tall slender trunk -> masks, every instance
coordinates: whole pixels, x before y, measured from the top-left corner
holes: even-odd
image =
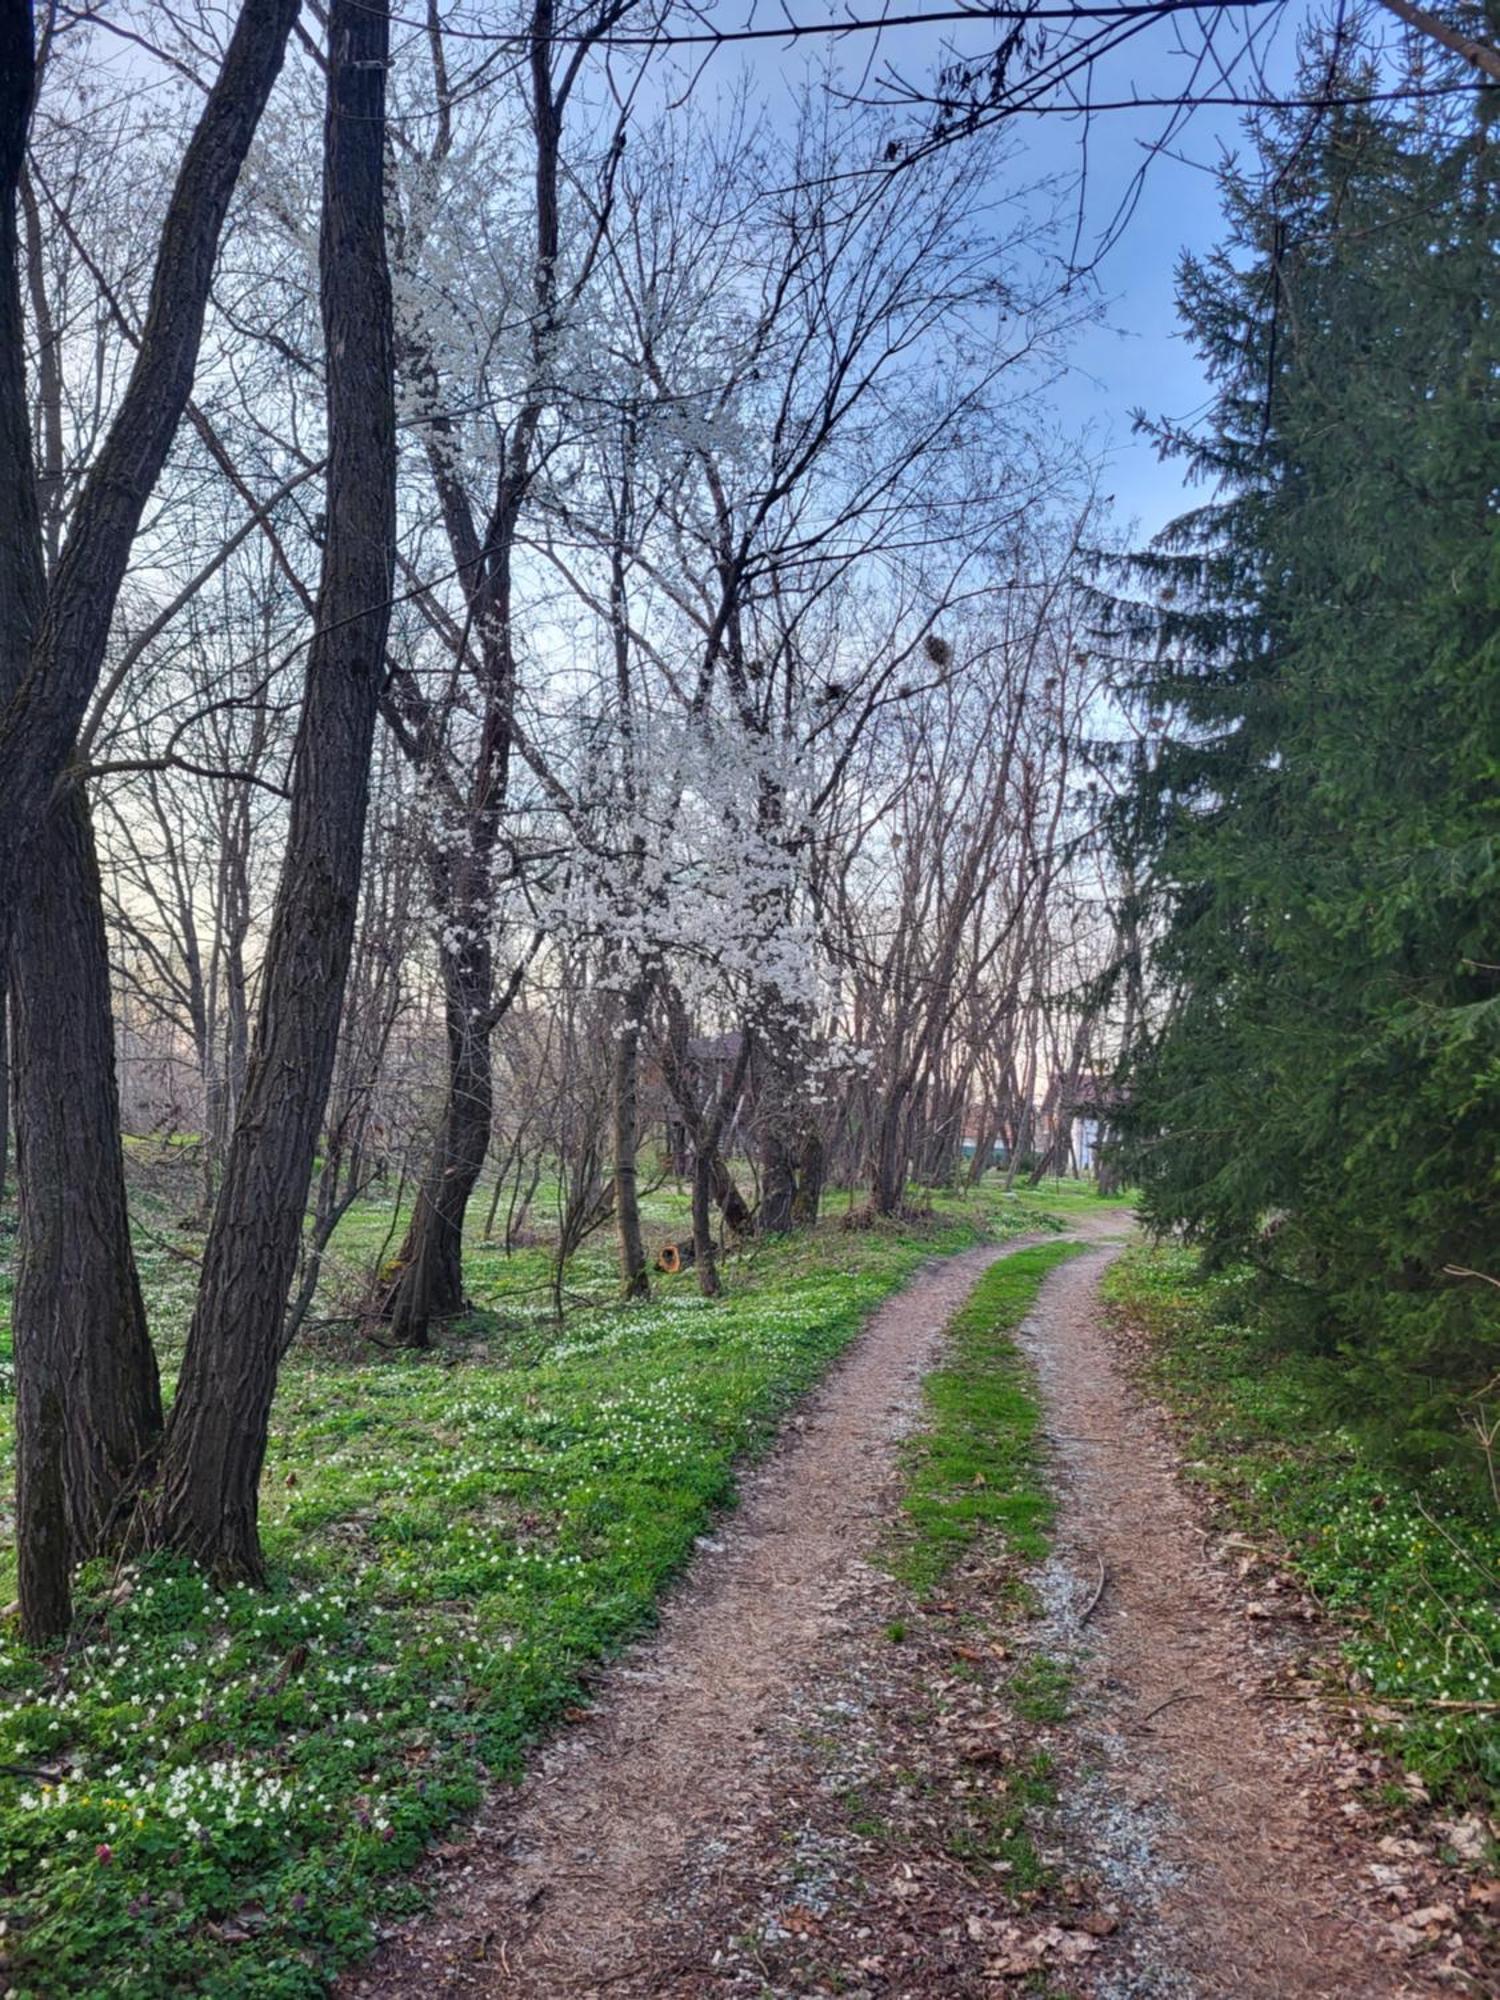
[[[716,1140],[708,1148],[706,1154],[711,1195],[719,1209],[726,1229],[734,1236],[741,1237],[749,1233],[754,1223],[754,1213],[739,1189]]]
[[[16,1020],[22,1236],[15,1316],[20,1442],[18,1456],[23,1624],[30,1635],[57,1632],[68,1616],[68,1562],[95,1538],[120,1476],[131,1471],[160,1419],[158,1395],[127,1233],[100,893],[84,799],[56,792],[102,661],[131,546],[189,395],[223,218],[298,11],[298,0],[259,0],[242,8],[219,76],[209,91],[168,205],[136,360],[113,422],[77,495],[53,575],[44,579],[45,555],[27,413],[17,214],[33,73],[32,9],[18,0],[0,3],[0,505],[0,957],[8,957]],[[18,896],[28,906],[6,951]]]
[[[719,1150],[726,1125],[739,1101],[752,1054],[753,1039],[747,1026],[742,1032],[740,1052],[731,1071],[720,1082],[706,1110],[702,1112],[695,1138],[692,1209],[695,1262],[700,1292],[705,1296],[715,1296],[721,1291],[710,1217],[710,1198],[721,1179],[728,1182],[736,1204],[741,1205]],[[721,1210],[728,1221],[731,1205],[721,1197]]]
[[[1005,1179],[1006,1192],[1013,1189],[1024,1158],[1030,1152],[1036,1123],[1035,1091],[1037,1064],[1036,1042],[1034,1038],[1028,1042],[1026,1058],[1021,1080],[1019,1104],[1014,1136]]]
[[[684,1134],[691,1143],[692,1162],[704,1162],[710,1196],[719,1207],[727,1228],[737,1236],[746,1234],[752,1225],[753,1213],[739,1191],[720,1149],[724,1126],[739,1097],[749,1062],[752,1043],[747,1029],[731,1077],[704,1100],[702,1080],[688,1055],[689,1020],[680,994],[668,985],[663,993],[666,1005],[666,1031],[658,1045],[667,1086],[678,1112]]]
[[[16,706],[29,674],[44,598],[43,540],[33,457],[26,366],[28,333],[22,304],[20,206],[35,68],[32,9],[24,0],[0,0],[0,495],[4,496],[0,511],[0,742],[7,713]],[[6,959],[23,821],[0,821],[0,962]],[[39,786],[27,803],[28,817],[38,816],[47,788]]]
[[[10,1133],[11,1079],[8,1000],[4,953],[0,953],[0,1205],[4,1202],[8,1189]]]
[[[997,1125],[992,1115],[987,1111],[976,1129],[974,1151],[968,1162],[965,1178],[969,1188],[977,1188],[993,1165],[997,1140]]]
[[[390,288],[384,237],[383,151],[389,24],[385,0],[331,0],[320,266],[328,399],[328,530],[294,766],[288,841],[268,942],[255,1040],[211,1228],[178,1391],[163,1444],[160,1486],[141,1505],[142,1538],[183,1551],[222,1576],[262,1578],[256,1504],[291,1280],[296,1263],[316,1146],[330,1084],[357,911],[373,741],[389,621],[395,526],[395,435]]]
[[[648,1298],[650,1287],[639,1200],[638,1163],[639,1143],[639,1060],[641,1021],[647,998],[644,983],[636,982],[623,997],[623,1015],[617,1031],[613,1070],[613,1172],[621,1280],[625,1298]]]
[[[97,1551],[123,1489],[149,1462],[161,1435],[160,1389],[129,1234],[119,1121],[108,951],[91,825],[83,794],[71,786],[53,805],[38,836],[16,909],[12,966],[18,1147],[22,1196],[14,1316],[18,1379],[25,1387],[18,1413],[22,1619],[29,1637],[42,1639],[65,1628],[69,1564]],[[44,1515],[61,1502],[65,1532]]]
[[[493,1112],[492,1022],[494,1006],[492,960],[488,945],[482,942],[442,956],[448,1067],[446,1101],[429,1163],[397,1261],[398,1274],[383,1306],[396,1344],[423,1349],[430,1344],[431,1321],[460,1314],[466,1303],[462,1264],[463,1238],[468,1205],[488,1152]]]
[[[722,1288],[718,1273],[711,1214],[712,1155],[700,1151],[694,1156],[692,1181],[691,1212],[695,1269],[700,1293],[706,1297],[718,1296]]]

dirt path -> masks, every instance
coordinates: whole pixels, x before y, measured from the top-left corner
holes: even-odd
[[[550,1746],[521,1790],[492,1801],[480,1823],[427,1871],[437,1914],[415,1921],[340,1990],[376,2000],[482,1992],[528,2000],[684,2000],[836,1991],[863,2000],[995,1995],[1044,1974],[1064,1981],[1044,1989],[1112,2000],[1388,2000],[1440,1990],[1401,1975],[1368,1890],[1327,1824],[1329,1791],[1295,1728],[1254,1698],[1257,1669],[1241,1609],[1209,1561],[1157,1419],[1129,1396],[1096,1300],[1124,1218],[1098,1213],[1073,1231],[1096,1246],[1052,1273],[1022,1334],[1040,1377],[1061,1505],[1056,1550],[1041,1578],[1046,1614],[1032,1637],[1076,1665],[1079,1715],[1041,1733],[1006,1711],[1016,1658],[1006,1559],[980,1554],[954,1578],[951,1603],[917,1607],[869,1559],[895,1502],[897,1444],[913,1424],[944,1325],[988,1264],[1035,1238],[974,1251],[928,1269],[882,1309],[808,1405],[666,1605],[660,1631],[609,1674],[595,1710]],[[1042,1740],[1063,1765],[1065,1803],[1055,1832],[1058,1891],[1039,1903],[983,1841],[987,1818]]]
[[[1074,1657],[1082,1696],[1081,1738],[1065,1825],[1072,1859],[1092,1862],[1129,1914],[1095,1992],[1130,2000],[1182,1995],[1202,2000],[1321,2000],[1321,1996],[1380,1997],[1440,1990],[1411,1981],[1394,1962],[1388,1928],[1373,1908],[1369,1884],[1338,1850],[1336,1802],[1316,1769],[1316,1748],[1256,1692],[1264,1662],[1253,1657],[1244,1610],[1210,1562],[1163,1428],[1129,1393],[1098,1305],[1097,1283],[1114,1252],[1102,1249],[1071,1261],[1052,1276],[1023,1335],[1041,1387],[1061,1506],[1053,1557],[1042,1578],[1050,1615],[1044,1643]]]
[[[644,1937],[690,1853],[748,1805],[746,1772],[757,1731],[839,1630],[842,1601],[857,1583],[881,1519],[892,1504],[897,1445],[919,1413],[920,1389],[946,1322],[990,1262],[1040,1238],[1027,1237],[961,1254],[927,1269],[880,1310],[788,1431],[785,1442],[746,1483],[741,1504],[665,1606],[660,1632],[615,1669],[594,1712],[550,1746],[515,1801],[448,1858],[454,1865],[438,1890],[438,1914],[392,1943],[346,1990],[383,1996],[489,1991],[564,2000],[615,1990],[641,1960]]]

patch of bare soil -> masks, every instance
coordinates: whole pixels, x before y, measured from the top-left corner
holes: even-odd
[[[1324,1639],[1318,1613],[1240,1541],[1215,1542],[1179,1480],[1174,1442],[1154,1412],[1131,1394],[1096,1295],[1105,1252],[1064,1265],[1051,1279],[1023,1336],[1042,1390],[1061,1506],[1054,1554],[1039,1582],[1047,1613],[1042,1643],[1074,1659],[1081,1701],[1061,1834],[1074,1865],[1090,1866],[1130,1913],[1095,1972],[1092,1992],[1121,1999],[1370,1996],[1486,1991],[1471,1941],[1459,1936],[1458,1909],[1468,1891],[1420,1843],[1385,1825],[1367,1796],[1382,1768],[1306,1704],[1274,1698],[1313,1684],[1308,1672]]]
[[[947,1321],[990,1262],[1033,1238],[955,1256],[928,1269],[881,1309],[790,1427],[780,1448],[746,1483],[741,1504],[665,1606],[660,1632],[608,1675],[597,1708],[545,1750],[520,1793],[496,1795],[468,1838],[440,1851],[433,1887],[438,1911],[390,1940],[375,1961],[345,1982],[345,1993],[388,1996],[499,1992],[550,1997],[664,1991],[654,1932],[684,1871],[753,1811],[757,1788],[768,1781],[755,1756],[757,1737],[791,1703],[814,1665],[848,1638],[849,1606],[868,1574],[865,1561],[894,1502],[897,1447],[920,1410],[920,1387]]]

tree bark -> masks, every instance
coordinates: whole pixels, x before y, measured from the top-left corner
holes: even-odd
[[[262,1578],[256,1505],[289,1291],[333,1064],[356,916],[373,741],[389,620],[395,525],[395,455],[391,299],[384,235],[383,153],[389,26],[385,0],[334,0],[330,12],[320,264],[328,397],[328,531],[294,767],[287,848],[270,931],[255,1039],[210,1233],[178,1391],[164,1441],[160,1484],[140,1510],[142,1539],[189,1554],[221,1577]]]
[[[719,1207],[727,1228],[736,1236],[747,1234],[754,1222],[753,1212],[737,1188],[719,1147],[726,1118],[738,1100],[748,1065],[751,1042],[748,1029],[731,1079],[727,1099],[722,1086],[704,1099],[702,1082],[688,1056],[689,1021],[681,996],[668,986],[665,994],[666,1030],[657,1044],[665,1080],[691,1147],[693,1163],[701,1159],[705,1163],[710,1194]]]
[[[23,1224],[15,1316],[20,1567],[24,1627],[30,1636],[53,1635],[67,1624],[70,1561],[96,1536],[121,1474],[138,1472],[139,1449],[160,1423],[158,1392],[132,1260],[125,1211],[100,891],[84,800],[55,793],[95,683],[133,540],[190,392],[211,276],[227,206],[298,11],[298,0],[246,5],[183,160],[161,237],[145,326],[122,403],[78,497],[53,577],[47,581],[27,409],[18,209],[34,72],[32,8],[21,0],[0,0],[0,494],[0,957],[7,958],[17,1014],[18,1148]],[[11,949],[6,949],[23,885],[29,908]]]
[[[737,1207],[744,1208],[719,1151],[724,1129],[739,1100],[752,1053],[752,1038],[748,1027],[742,1030],[741,1048],[732,1071],[720,1083],[695,1132],[692,1213],[694,1248],[700,1293],[715,1297],[721,1290],[711,1226],[710,1197],[719,1178],[727,1182]],[[729,1222],[730,1204],[721,1198],[721,1210]]]
[[[66,1392],[57,1357],[44,1348],[34,1353],[30,1331],[18,1325],[13,1336],[16,1377],[16,1419],[18,1443],[16,1522],[21,1632],[28,1645],[41,1648],[66,1634],[71,1618],[71,1551],[66,1522],[65,1476],[66,1430]]]
[[[906,1091],[894,1089],[880,1103],[875,1138],[871,1191],[872,1206],[876,1214],[887,1217],[897,1214],[906,1185],[907,1156],[905,1107]]]
[[[797,1188],[796,1167],[790,1138],[779,1120],[773,1120],[763,1138],[761,1152],[761,1194],[759,1216],[759,1232],[769,1235],[789,1233],[793,1227]]]
[[[488,943],[482,940],[442,954],[449,1078],[444,1111],[428,1166],[398,1258],[398,1274],[382,1308],[396,1345],[427,1348],[432,1320],[459,1314],[466,1304],[462,1263],[463,1237],[467,1208],[488,1152],[493,1112],[492,1022],[494,1009],[492,959]]]
[[[798,1159],[797,1184],[792,1216],[793,1224],[799,1228],[811,1228],[817,1225],[826,1176],[827,1152],[822,1133],[810,1126],[804,1133]]]
[[[646,1002],[645,988],[638,982],[625,993],[614,1053],[613,1084],[613,1169],[621,1280],[626,1299],[649,1297],[650,1287],[639,1200],[638,1165],[639,1141],[639,1057],[641,1021]]]
[[[4,1202],[8,1189],[10,1144],[11,1077],[8,990],[4,954],[0,952],[0,1205]]]
[[[5,497],[0,509],[0,741],[5,720],[25,684],[44,597],[43,547],[33,460],[25,366],[27,335],[22,302],[19,206],[34,79],[33,13],[28,0],[0,0],[0,494]],[[10,802],[0,798],[0,960],[6,959],[12,901],[20,867],[16,845],[20,822],[9,819]],[[41,792],[29,809],[38,816]]]
[[[700,1293],[706,1297],[718,1296],[722,1288],[718,1274],[711,1215],[712,1154],[696,1153],[693,1162],[691,1213],[693,1240],[693,1258]]]
[[[708,1148],[706,1154],[712,1198],[719,1209],[725,1226],[732,1236],[741,1237],[747,1235],[754,1226],[755,1216],[749,1204],[745,1201],[715,1140]]]
[[[98,871],[86,802],[76,787],[56,800],[36,841],[15,916],[12,987],[21,1204],[14,1317],[18,1381],[27,1385],[18,1414],[18,1485],[24,1499],[20,1544],[30,1550],[22,1571],[22,1625],[33,1638],[54,1633],[60,1606],[65,1618],[68,1567],[100,1549],[120,1495],[151,1461],[162,1429],[159,1382],[130,1241],[120,1139],[109,962]],[[60,1503],[64,1511],[63,1535],[41,1510]],[[63,1550],[63,1583],[50,1573]]]

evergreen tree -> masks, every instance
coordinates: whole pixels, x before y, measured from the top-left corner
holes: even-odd
[[[1217,391],[1201,432],[1159,438],[1217,486],[1214,501],[1173,526],[1133,568],[1136,601],[1116,607],[1117,626],[1149,660],[1132,694],[1161,735],[1130,800],[1133,830],[1157,892],[1155,970],[1166,1002],[1158,1034],[1132,1065],[1125,1139],[1151,1221],[1262,1270],[1276,1315],[1326,1358],[1329,1390],[1347,1415],[1377,1423],[1408,1452],[1448,1450],[1459,1410],[1500,1368],[1500,1291],[1451,1268],[1500,1274],[1500,623],[1494,105],[1488,91],[1442,122],[1368,105],[1262,131],[1255,170],[1225,175],[1228,241],[1213,258],[1181,267],[1181,304]]]

